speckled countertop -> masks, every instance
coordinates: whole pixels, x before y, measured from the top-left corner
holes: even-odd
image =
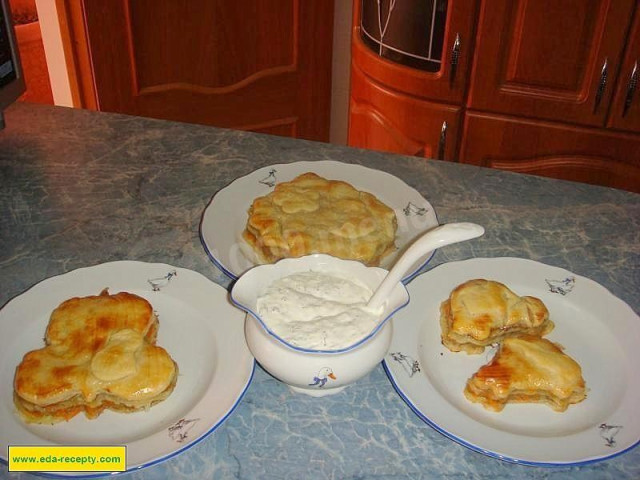
[[[207,257],[198,235],[200,216],[214,193],[234,179],[266,165],[304,160],[334,160],[360,164],[392,173],[419,191],[434,206],[440,222],[473,221],[487,228],[484,238],[439,250],[429,265],[473,257],[518,256],[565,268],[599,282],[639,312],[640,307],[640,195],[609,189],[467,166],[243,132],[40,105],[16,104],[5,112],[6,128],[0,132],[0,306],[43,279],[81,267],[122,259],[166,263],[193,270],[226,287],[230,282]],[[340,394],[319,399],[294,394],[259,368],[237,410],[211,435],[188,451],[158,465],[124,474],[122,478],[299,479],[535,478],[640,479],[640,448],[636,448],[616,458],[580,467],[529,467],[507,463],[475,453],[442,436],[420,420],[398,396],[381,366]],[[26,473],[8,473],[5,464],[0,465],[1,478],[28,478]]]

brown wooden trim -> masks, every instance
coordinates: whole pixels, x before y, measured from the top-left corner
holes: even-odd
[[[93,71],[84,18],[83,0],[55,0],[62,40],[72,97],[74,107],[98,110],[98,103],[95,88]]]

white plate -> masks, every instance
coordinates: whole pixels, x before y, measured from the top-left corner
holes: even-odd
[[[397,391],[420,418],[441,433],[473,450],[511,462],[541,466],[582,464],[613,457],[634,447],[640,440],[640,417],[637,413],[640,397],[637,369],[640,364],[640,320],[630,307],[597,283],[562,269],[515,257],[468,260],[443,264],[418,277],[409,285],[410,304],[393,318],[394,337],[383,366]],[[499,413],[491,412],[465,399],[463,392],[467,379],[493,356],[494,350],[478,355],[451,352],[440,343],[439,305],[456,285],[474,278],[484,278],[503,282],[517,294],[536,296],[546,304],[556,328],[546,337],[564,346],[565,352],[581,365],[588,392],[584,402],[570,406],[566,412],[558,413],[543,404],[511,404]]]
[[[204,212],[200,227],[201,240],[208,254],[214,263],[231,278],[235,279],[258,262],[248,246],[241,238],[247,219],[247,211],[255,198],[266,195],[272,191],[276,183],[288,181],[305,172],[313,172],[328,179],[347,181],[357,189],[371,193],[395,211],[398,222],[396,241],[397,250],[384,258],[381,267],[388,269],[406,246],[421,233],[438,225],[436,214],[430,203],[415,190],[393,175],[356,164],[349,164],[333,161],[305,161],[286,164],[278,164],[259,169],[246,176],[237,179],[214,195]],[[417,262],[404,279],[406,283],[433,257],[433,251],[429,255]]]
[[[11,445],[127,445],[127,470],[139,469],[169,458],[199,442],[219,426],[236,407],[251,381],[255,363],[244,341],[244,312],[229,304],[227,291],[198,273],[168,265],[126,261],[120,261],[80,269],[45,280],[9,302],[0,312],[0,337],[4,340],[0,355],[0,383],[3,387],[0,396],[0,459],[6,463],[7,447]],[[69,421],[52,425],[28,425],[18,418],[12,401],[14,370],[27,351],[43,347],[43,337],[51,313],[62,301],[75,296],[97,295],[107,286],[111,294],[126,290],[145,298],[151,303],[160,321],[157,344],[166,349],[179,366],[179,375],[175,389],[169,397],[146,412],[123,414],[107,410],[95,420],[89,420],[81,413]]]

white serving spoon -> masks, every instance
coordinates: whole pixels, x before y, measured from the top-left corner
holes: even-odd
[[[413,266],[418,259],[427,253],[437,248],[479,237],[484,234],[485,229],[481,226],[473,223],[461,222],[463,223],[452,223],[439,226],[425,233],[415,241],[409,247],[400,257],[377,288],[370,299],[367,304],[367,308],[374,310],[378,309],[385,301],[396,284],[400,282],[409,269]]]

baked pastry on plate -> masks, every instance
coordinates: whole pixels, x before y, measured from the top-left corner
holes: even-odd
[[[491,362],[481,367],[467,382],[464,392],[466,398],[473,402],[481,403],[486,409],[498,412],[502,410],[507,403],[542,403],[559,412],[565,411],[569,405],[580,402],[586,398],[586,389],[580,365],[574,360],[564,353],[560,347],[547,339],[529,335],[505,338]]]
[[[357,190],[346,181],[328,180],[308,171],[290,181],[277,184],[272,192],[265,196],[256,198],[249,209],[247,224],[242,236],[256,253],[261,263],[271,263],[283,258],[298,257],[313,253],[323,253],[345,259],[357,260],[369,266],[377,266],[383,257],[394,250],[397,221],[394,211],[370,193]]]
[[[553,329],[553,323],[549,318],[549,313],[543,302],[538,298],[529,296],[518,296],[502,283],[484,279],[473,279],[459,285],[451,293],[448,299],[440,305],[440,318],[442,342],[448,349],[455,352],[464,351],[470,354],[477,354],[483,352],[486,346],[497,343],[510,336],[525,334],[542,336]]]
[[[28,352],[16,369],[14,380],[14,403],[20,416],[27,422],[51,424],[69,419],[84,411],[88,418],[96,418],[106,408],[121,412],[130,412],[146,409],[169,396],[175,387],[178,371],[177,365],[166,351],[155,344],[158,327],[158,320],[149,302],[138,296],[125,292],[111,295],[105,290],[101,295],[68,299],[53,311],[46,331],[44,348]]]

